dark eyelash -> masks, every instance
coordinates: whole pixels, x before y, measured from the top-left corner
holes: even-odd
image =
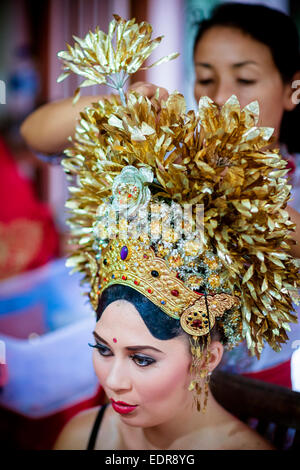
[[[204,80],[198,80],[198,84],[199,83],[203,85],[208,84],[212,82],[212,79],[208,79]]]
[[[256,83],[256,81],[255,80],[239,79],[238,78],[238,82],[243,84],[248,85]],[[211,79],[208,79],[204,80],[198,80],[198,83],[202,85],[204,85],[212,83],[213,80]]]
[[[104,351],[109,351],[110,353],[110,349],[107,347],[101,344],[96,342],[97,343],[93,345],[89,343],[88,344],[89,346],[94,348],[98,349],[99,354],[103,356],[108,356],[111,354],[103,354]]]
[[[156,362],[156,360],[152,358],[144,356],[140,356],[140,355],[135,354],[130,356],[134,362],[135,362],[137,366],[142,367],[146,367]],[[146,364],[141,365],[135,360],[146,361]]]
[[[248,85],[247,84],[251,85],[249,84],[253,84],[257,81],[254,80],[240,79],[239,79],[238,78],[238,82]]]
[[[152,358],[135,354],[134,354],[129,357],[140,367],[145,367],[152,364],[152,363],[156,362],[156,360]],[[98,349],[99,354],[102,356],[109,356],[113,354],[103,354],[104,351],[108,351],[111,352],[109,348],[101,344],[96,342],[97,343],[93,345],[89,343],[87,344],[91,347]],[[142,360],[146,361],[146,364],[141,365],[136,361],[144,361]]]

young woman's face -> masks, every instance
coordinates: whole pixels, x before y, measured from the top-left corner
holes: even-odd
[[[292,89],[290,84],[284,84],[280,74],[273,60],[269,47],[247,35],[235,28],[216,26],[206,31],[196,46],[194,58],[196,75],[194,93],[197,101],[204,95],[208,96],[220,106],[233,94],[237,95],[242,107],[257,99],[260,107],[260,116],[259,125],[275,128],[274,135],[278,138],[281,121],[284,110],[291,110],[294,106],[291,100]]]
[[[145,427],[158,425],[171,419],[186,406],[190,406],[191,393],[188,388],[191,379],[189,372],[191,361],[188,339],[184,337],[178,337],[168,340],[159,340],[152,336],[139,314],[133,305],[126,301],[120,300],[112,303],[105,309],[95,328],[95,341],[99,348],[94,348],[93,361],[96,374],[108,397],[116,402],[123,402],[136,407],[127,414],[119,413],[122,421],[133,426]],[[125,410],[121,406],[121,411]]]

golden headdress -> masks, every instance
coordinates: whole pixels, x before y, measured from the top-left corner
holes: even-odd
[[[63,165],[73,183],[70,189],[71,196],[67,203],[71,213],[69,223],[75,248],[67,264],[85,275],[83,281],[91,285],[89,294],[93,307],[97,309],[99,295],[111,284],[124,284],[142,293],[167,314],[180,320],[182,328],[193,338],[196,353],[197,338],[207,338],[216,322],[225,342],[229,347],[246,338],[250,352],[259,356],[265,340],[277,351],[286,340],[290,322],[297,322],[292,303],[296,298],[299,285],[298,268],[289,251],[293,226],[286,209],[291,187],[286,182],[286,163],[276,150],[265,150],[274,130],[258,126],[258,103],[253,102],[241,110],[237,98],[233,95],[221,109],[207,97],[200,99],[198,113],[186,110],[184,96],[174,91],[164,103],[149,99],[134,92],[124,95],[123,86],[129,75],[137,70],[162,38],[151,41],[151,26],[146,23],[136,24],[135,20],[125,21],[115,14],[107,35],[97,29],[83,39],[75,38],[78,43],[58,55],[64,62],[63,79],[72,72],[82,75],[85,79],[81,87],[104,82],[118,90],[120,95],[96,102],[81,112],[72,146],[66,150]],[[160,61],[176,57],[172,55]]]

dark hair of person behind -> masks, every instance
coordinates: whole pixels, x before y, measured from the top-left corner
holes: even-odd
[[[114,284],[103,291],[102,295],[100,298],[97,311],[97,321],[99,320],[103,312],[109,304],[117,300],[125,300],[134,305],[152,335],[156,338],[162,340],[166,340],[171,339],[184,333],[180,325],[180,321],[169,316],[163,312],[160,308],[155,305],[146,297],[137,291],[129,287],[129,286]]]
[[[296,25],[289,16],[277,10],[262,5],[258,5],[237,3],[225,3],[218,6],[214,9],[210,18],[200,22],[194,44],[194,52],[198,42],[206,31],[215,26],[226,26],[236,28],[249,35],[256,40],[266,45],[270,48],[274,62],[280,73],[284,83],[290,82],[296,72],[300,70],[299,34]],[[298,134],[300,112],[300,105],[298,104],[293,111],[285,112],[283,118],[280,133],[280,142],[286,144],[290,152],[300,152],[300,146]]]

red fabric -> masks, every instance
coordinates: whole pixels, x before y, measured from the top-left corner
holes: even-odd
[[[292,389],[291,374],[291,359],[285,362],[278,365],[258,372],[248,373],[242,373],[243,376],[270,383],[284,387]]]
[[[0,408],[0,439],[2,448],[8,449],[29,450],[52,450],[58,436],[65,425],[72,417],[81,411],[99,405],[104,404],[105,393],[100,385],[96,394],[92,397],[63,410],[59,412],[40,419],[31,419],[13,412]],[[89,436],[86,437],[88,442]]]
[[[12,155],[6,146],[2,138],[0,137],[0,217],[1,261],[0,279],[14,275],[20,272],[39,267],[58,255],[59,241],[58,234],[55,228],[51,212],[48,206],[38,201],[34,193],[31,183],[24,177],[20,173]]]

